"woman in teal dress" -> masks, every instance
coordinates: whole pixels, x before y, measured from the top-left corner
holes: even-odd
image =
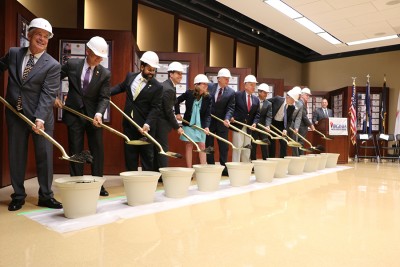
[[[208,87],[209,79],[203,74],[198,74],[194,80],[195,90],[188,90],[177,98],[177,101],[175,107],[176,118],[182,122],[182,117],[179,113],[180,109],[179,106],[184,100],[186,109],[183,119],[191,123],[189,125],[196,125],[206,130],[206,134],[205,132],[191,127],[184,122],[182,123],[184,132],[192,139],[196,142],[201,150],[205,150],[205,140],[208,133],[211,120],[211,98],[208,92]],[[192,158],[193,144],[187,140],[184,136],[181,135],[180,139],[186,142],[185,155],[187,167],[192,168]],[[206,153],[199,153],[200,164],[206,164]]]

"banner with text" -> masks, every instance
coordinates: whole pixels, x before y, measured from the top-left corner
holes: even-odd
[[[347,124],[348,118],[340,118],[330,117],[329,120],[329,135],[335,136],[336,135],[348,135],[348,126]]]

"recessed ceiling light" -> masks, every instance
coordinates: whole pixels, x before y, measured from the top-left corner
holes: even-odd
[[[347,45],[355,45],[367,43],[381,41],[393,39],[398,38],[400,37],[397,35],[392,35],[390,36],[389,36],[373,38],[362,40],[352,42],[348,42]]]

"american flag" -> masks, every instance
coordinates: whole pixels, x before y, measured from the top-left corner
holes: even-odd
[[[355,109],[356,103],[356,99],[355,95],[356,93],[356,89],[355,78],[353,78],[353,84],[352,91],[351,104],[349,108],[350,122],[350,128],[351,132],[350,139],[353,145],[355,145],[356,141],[356,136],[357,132],[356,121],[357,116],[356,113],[356,107]]]

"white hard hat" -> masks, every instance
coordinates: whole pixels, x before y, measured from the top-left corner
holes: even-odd
[[[157,68],[159,68],[159,58],[157,54],[155,52],[151,51],[147,51],[141,56],[140,61],[144,62],[148,64],[152,67]]]
[[[253,83],[257,83],[256,77],[253,75],[247,75],[244,80],[244,83],[250,82]]]
[[[217,75],[217,77],[225,77],[230,78],[232,77],[230,71],[228,70],[229,69],[224,68],[220,69]]]
[[[298,100],[301,93],[301,88],[297,86],[294,87],[290,90],[287,92],[287,96],[288,95],[296,101]]]
[[[305,94],[312,95],[310,89],[308,88],[304,88],[301,90],[301,94]]]
[[[206,75],[202,74],[198,74],[194,79],[194,84],[204,83],[208,83],[210,82]]]
[[[183,65],[181,63],[174,61],[175,62],[171,62],[168,67],[168,72],[170,71],[174,71],[183,72]]]
[[[49,32],[49,39],[51,39],[53,37],[52,28],[51,24],[45,19],[41,18],[34,18],[30,23],[28,29],[29,30],[32,28],[39,28],[45,30]]]
[[[108,46],[106,42],[102,37],[96,36],[94,37],[92,37],[86,45],[87,45],[87,47],[91,49],[95,55],[105,58],[108,57]]]
[[[257,87],[258,89],[258,91],[264,91],[268,93],[270,92],[268,84],[264,83],[262,83]]]

